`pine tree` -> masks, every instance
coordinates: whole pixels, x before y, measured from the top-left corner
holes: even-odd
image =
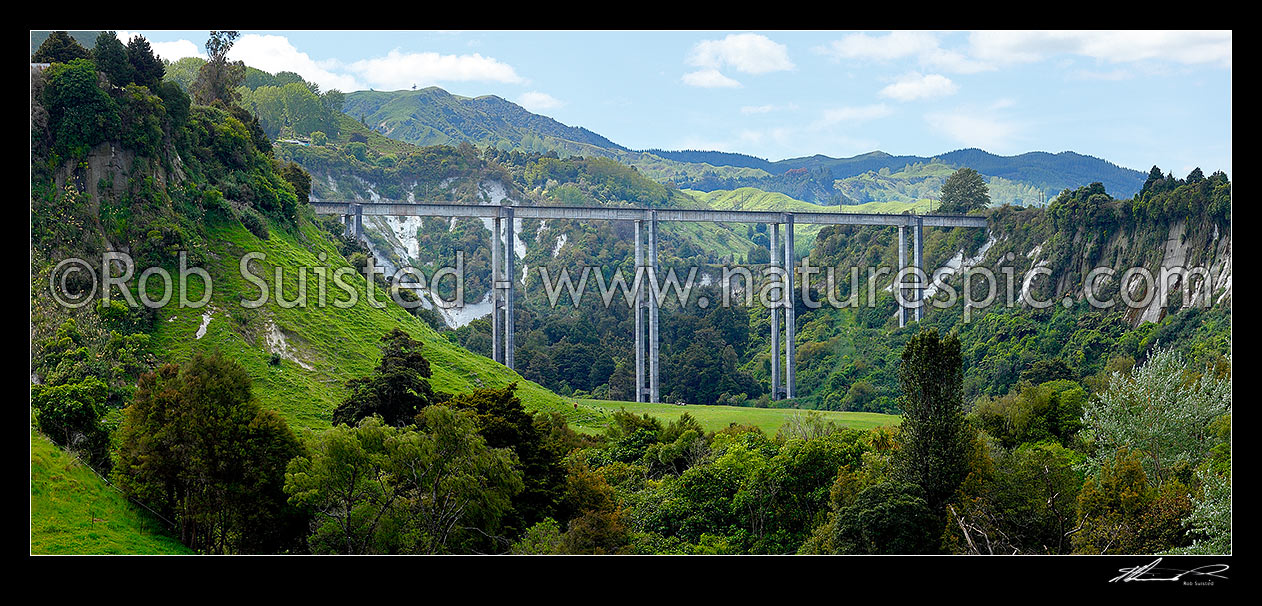
[[[106,31],[99,35],[92,53],[92,57],[99,71],[104,72],[113,84],[121,87],[133,81],[134,71],[128,59],[126,46],[119,40],[114,31]]]
[[[131,80],[137,84],[148,87],[152,91],[156,91],[165,73],[165,66],[159,58],[155,56],[149,43],[143,36],[137,35],[128,42],[126,52],[128,61],[133,71]]]
[[[1141,190],[1141,194],[1146,193],[1152,190],[1154,186],[1164,180],[1164,174],[1158,166],[1154,165],[1150,170],[1149,174]]]
[[[66,31],[54,31],[43,43],[30,60],[35,63],[67,63],[75,59],[85,59],[90,58],[89,52],[75,41]]]

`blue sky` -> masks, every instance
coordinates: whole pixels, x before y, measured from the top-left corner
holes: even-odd
[[[327,88],[391,90],[436,85],[461,96],[498,95],[567,124],[585,127],[629,148],[712,149],[744,153],[775,160],[817,154],[839,157],[874,151],[927,156],[965,147],[979,147],[1004,156],[1031,151],[1077,151],[1145,172],[1154,164],[1181,177],[1194,167],[1231,172],[1231,32],[1063,31],[974,32],[720,31],[587,32],[581,31],[244,31],[229,57],[271,72],[290,69]],[[165,59],[203,53],[207,31],[141,31]]]

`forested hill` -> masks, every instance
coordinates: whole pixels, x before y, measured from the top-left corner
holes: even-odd
[[[362,91],[346,94],[343,111],[373,130],[397,140],[418,145],[452,145],[466,141],[481,147],[538,152],[555,151],[563,155],[606,156],[634,166],[656,181],[673,181],[678,187],[706,191],[752,187],[786,194],[815,204],[864,203],[886,199],[855,199],[835,182],[880,171],[897,172],[910,165],[937,162],[953,168],[972,167],[990,179],[998,177],[1025,189],[1053,193],[1098,182],[1119,196],[1129,196],[1139,192],[1147,173],[1117,166],[1109,161],[1068,151],[1058,153],[1034,152],[1002,157],[979,149],[962,149],[935,156],[892,155],[879,150],[843,159],[821,155],[773,161],[743,154],[703,150],[671,151],[656,149],[633,151],[585,128],[566,125],[495,96],[461,97],[436,87],[407,91]]]
[[[785,169],[777,170],[776,163],[759,157],[736,153],[716,151],[695,150],[673,151],[658,149],[649,149],[642,152],[655,155],[668,160],[687,163],[703,163],[715,166],[726,166],[751,168],[763,170],[769,173],[781,172]]]
[[[654,155],[682,162],[705,162],[713,165],[758,168],[769,173],[768,177],[733,179],[704,178],[679,185],[704,190],[756,187],[770,191],[780,191],[793,195],[802,193],[784,189],[793,183],[808,180],[818,181],[818,186],[827,190],[830,180],[843,180],[871,173],[896,172],[910,165],[938,162],[952,168],[969,167],[992,179],[996,177],[1046,191],[1049,196],[1065,189],[1072,189],[1098,181],[1110,191],[1122,196],[1131,196],[1138,192],[1144,184],[1146,173],[1118,166],[1105,160],[1068,151],[1057,153],[1031,152],[1013,156],[999,156],[976,148],[957,150],[930,157],[906,155],[894,155],[877,151],[846,158],[836,158],[820,155],[771,162],[748,156],[715,152],[666,152],[652,149]],[[874,200],[860,199],[852,201],[862,203]]]
[[[420,145],[452,144],[467,141],[480,145],[505,148],[528,147],[534,138],[545,137],[611,150],[626,149],[586,129],[567,126],[548,117],[532,113],[517,105],[496,96],[464,97],[453,95],[440,88],[429,87],[419,90],[386,92],[382,91],[360,91],[347,94],[343,111],[380,132],[398,140]]]

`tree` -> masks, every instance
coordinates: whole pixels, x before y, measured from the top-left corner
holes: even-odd
[[[320,434],[311,446],[311,454],[297,457],[290,463],[284,487],[293,502],[314,511],[309,545],[314,553],[368,554],[415,553],[425,554],[463,552],[497,531],[500,517],[508,510],[511,497],[522,488],[520,473],[514,469],[515,458],[510,450],[490,448],[478,433],[472,414],[434,405],[418,416],[418,425],[400,428],[387,426],[377,418],[364,419],[356,428],[340,424]]]
[[[319,131],[313,131],[310,135],[311,144],[317,146],[325,146],[328,142],[328,138],[325,132]]]
[[[357,141],[353,141],[348,143],[345,149],[348,154],[349,155],[362,162],[367,160],[368,147],[365,144]]]
[[[993,462],[993,466],[982,464],[982,473],[966,482],[960,499],[949,508],[951,519],[946,532],[954,538],[958,551],[974,554],[1061,554],[1070,552],[1070,540],[1077,530],[1077,496],[1083,484],[1082,474],[1074,468],[1082,456],[1051,441],[1034,444],[1024,444],[1012,451],[1000,451],[991,459],[985,448],[977,454]]]
[[[1208,456],[1216,441],[1210,426],[1215,419],[1230,412],[1232,387],[1230,377],[1217,377],[1212,372],[1196,375],[1182,355],[1173,350],[1163,349],[1155,353],[1128,377],[1116,372],[1107,389],[1087,405],[1084,420],[1096,445],[1097,454],[1093,461],[1094,466],[1099,466],[1103,458],[1123,447],[1131,449],[1142,462],[1145,474],[1158,486],[1168,480],[1180,469],[1186,470],[1196,467]]]
[[[85,156],[89,149],[105,140],[116,136],[120,125],[117,102],[99,86],[95,65],[88,59],[76,59],[67,63],[54,65],[46,71],[46,83],[43,90],[43,104],[48,112],[49,129],[53,137],[56,152]]]
[[[167,116],[171,122],[172,130],[178,134],[188,121],[191,109],[191,100],[188,94],[176,83],[169,81],[164,81],[155,92],[162,100]]]
[[[941,526],[936,513],[926,502],[923,491],[914,483],[884,482],[865,489],[859,493],[853,504],[839,508],[831,527],[832,533],[831,540],[823,545],[826,552],[845,554],[928,554],[937,552],[937,539]]]
[[[156,91],[165,73],[165,66],[161,60],[155,56],[149,43],[143,36],[137,35],[128,42],[126,52],[128,61],[132,69],[131,80],[137,84],[148,87],[152,91]]]
[[[635,384],[635,374],[630,365],[619,358],[615,363],[614,371],[610,376],[608,381],[610,398],[616,400],[630,401],[636,399],[635,391],[637,387]]]
[[[1151,169],[1145,182],[1141,190],[1141,194],[1146,193],[1150,191],[1164,180],[1164,174],[1160,168],[1155,164]]]
[[[946,179],[942,185],[940,197],[941,201],[939,209],[943,212],[960,213],[966,213],[973,210],[986,207],[990,202],[988,188],[982,177],[975,169],[965,167],[958,170]]]
[[[1231,478],[1227,476],[1218,474],[1209,469],[1201,469],[1196,476],[1201,486],[1201,494],[1193,498],[1193,511],[1185,522],[1194,538],[1192,546],[1174,550],[1174,553],[1195,554],[1231,554],[1232,501]]]
[[[320,99],[323,106],[331,115],[336,116],[342,112],[345,97],[344,93],[337,89],[331,89],[320,95]]]
[[[197,550],[212,553],[268,553],[300,549],[304,517],[302,511],[289,505],[283,489],[285,468],[291,458],[303,454],[303,447],[276,412],[262,409],[252,394],[250,377],[242,367],[217,353],[209,356],[198,353],[182,367],[171,363],[141,377],[133,402],[124,411],[123,421],[117,432],[118,447],[114,457],[113,481],[126,495],[147,504],[178,525],[181,542]]]
[[[225,58],[240,33],[236,31],[211,31],[205,46],[210,59],[200,68],[196,79],[190,88],[195,100],[200,104],[209,105],[218,100],[231,106],[238,99],[237,87],[245,80],[246,68],[242,61],[230,62]]]
[[[1187,486],[1175,479],[1157,487],[1151,483],[1135,453],[1122,446],[1104,462],[1093,477],[1088,478],[1078,496],[1078,517],[1081,530],[1072,536],[1075,553],[1104,554],[1126,554],[1155,553],[1188,546],[1191,541],[1185,530],[1183,520],[1191,516],[1194,510]]]
[[[309,197],[311,189],[311,176],[300,166],[292,161],[282,166],[280,173],[282,177],[294,187],[297,198],[300,203],[305,204],[309,203]]]
[[[515,393],[517,387],[514,383],[502,389],[484,388],[454,396],[445,404],[451,408],[470,412],[476,421],[477,429],[490,448],[510,448],[516,455],[523,473],[524,489],[513,498],[513,512],[505,518],[506,532],[515,534],[548,517],[553,517],[565,480],[565,475],[561,463],[562,452],[555,445],[548,442],[533,413],[527,411]]]
[[[39,429],[55,443],[71,451],[82,453],[85,460],[97,469],[107,469],[109,462],[108,448],[109,434],[101,419],[106,410],[105,405],[108,389],[104,382],[94,376],[89,376],[78,382],[49,385],[32,385],[30,397],[35,420]]]
[[[31,58],[31,62],[38,63],[67,63],[76,59],[88,59],[91,54],[76,41],[65,31],[53,31]]]
[[[124,86],[134,80],[134,70],[127,57],[127,48],[117,37],[114,31],[106,31],[99,34],[92,52],[92,57],[99,71],[104,72],[113,84],[120,87]]]
[[[956,336],[940,337],[937,331],[921,330],[909,340],[902,355],[898,373],[903,395],[900,400],[902,415],[902,443],[894,461],[896,478],[921,487],[926,502],[935,515],[939,515],[968,472],[968,456],[970,440],[965,427],[962,397],[962,361],[960,343]]]
[[[201,67],[206,61],[199,57],[185,57],[172,62],[166,63],[166,72],[164,78],[167,81],[175,83],[186,92],[191,91],[194,82]]]
[[[1199,183],[1205,179],[1204,175],[1202,171],[1199,167],[1195,167],[1189,174],[1186,179],[1186,182],[1192,184]]]
[[[386,424],[398,427],[410,424],[421,410],[435,401],[436,397],[427,380],[431,375],[429,363],[422,355],[423,344],[413,339],[405,332],[395,327],[381,339],[382,358],[372,375],[349,380],[346,385],[351,395],[333,411],[333,424],[356,425],[363,419],[375,415],[381,416]]]
[[[1074,372],[1063,359],[1058,357],[1049,359],[1040,359],[1021,373],[1020,380],[1029,382],[1035,385],[1039,385],[1053,380],[1073,380],[1077,378]]]

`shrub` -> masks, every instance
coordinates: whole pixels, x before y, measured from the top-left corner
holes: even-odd
[[[268,239],[269,233],[266,220],[259,212],[249,207],[242,207],[240,214],[240,218],[244,226],[252,233],[261,239]]]
[[[64,64],[55,64],[46,71],[46,82],[43,92],[43,103],[49,114],[49,127],[55,142],[55,151],[77,157],[85,156],[92,147],[117,135],[120,125],[117,104],[99,85],[95,64],[88,59],[77,59]]]

